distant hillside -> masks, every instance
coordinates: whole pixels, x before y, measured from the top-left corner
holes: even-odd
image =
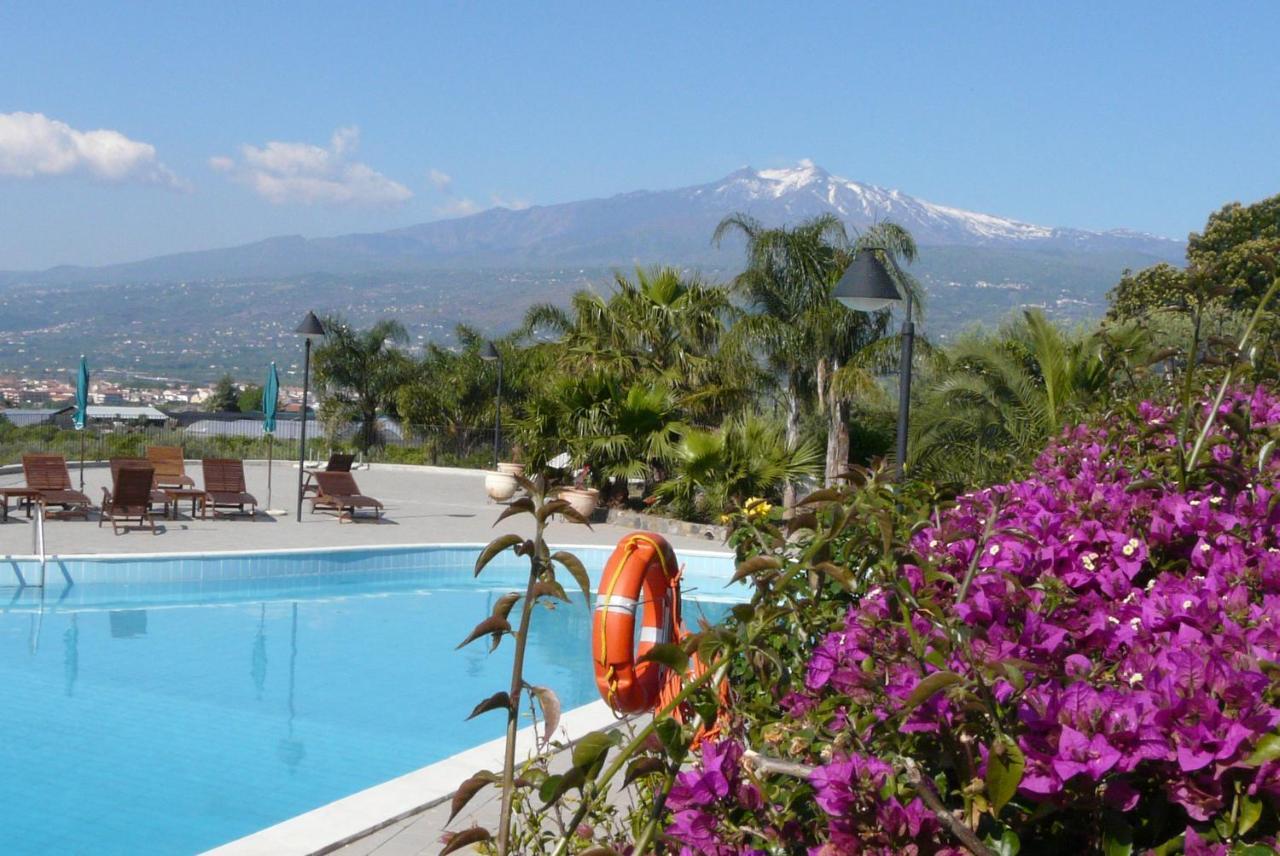
[[[921,245],[994,248],[1040,254],[1108,254],[1139,262],[1147,259],[1182,260],[1183,242],[1128,230],[1097,231],[1039,226],[926,202],[901,192],[839,178],[806,161],[795,168],[770,170],[742,169],[710,184],[663,191],[638,191],[605,198],[512,210],[497,208],[462,218],[432,222],[384,232],[309,239],[298,236],[277,237],[244,246],[184,253],[96,268],[64,266],[41,272],[3,273],[3,281],[55,284],[280,278],[318,273],[346,274],[496,267],[508,269],[624,265],[659,262],[730,267],[738,260],[737,246],[716,249],[709,240],[716,225],[728,213],[746,211],[767,224],[792,223],[818,214],[833,213],[856,229],[890,218],[909,229]]]
[[[710,278],[728,280],[742,263],[741,243],[712,246],[711,234],[724,215],[743,210],[767,224],[793,223],[820,213],[834,213],[855,230],[889,218],[911,229],[923,249],[913,270],[928,290],[925,332],[940,340],[975,322],[993,325],[1025,305],[1045,306],[1053,317],[1071,322],[1099,316],[1121,271],[1164,260],[1182,262],[1184,243],[1138,232],[1050,228],[934,204],[895,191],[838,178],[807,162],[785,170],[741,170],[710,184],[665,191],[638,191],[607,198],[513,210],[502,209],[385,232],[324,238],[278,237],[243,246],[186,253],[97,268],[61,267],[44,272],[0,273],[0,368],[30,372],[68,367],[86,347],[112,368],[198,379],[228,372],[253,378],[270,358],[288,365],[297,351],[291,328],[303,308],[342,313],[359,324],[394,315],[421,341],[442,339],[459,320],[497,331],[514,327],[531,302],[564,299],[578,287],[606,288],[613,270],[659,262],[697,268]]]

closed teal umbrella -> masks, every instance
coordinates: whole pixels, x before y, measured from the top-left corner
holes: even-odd
[[[77,386],[75,399],[76,407],[74,418],[74,428],[81,433],[80,478],[80,491],[84,491],[84,476],[85,436],[83,432],[87,422],[87,412],[90,381],[86,358],[82,353],[77,378]]]
[[[273,437],[276,426],[276,419],[278,407],[279,381],[276,364],[273,360],[270,366],[266,380],[263,387],[262,401],[263,419],[263,428],[268,440],[268,494],[267,503],[268,513],[272,513],[271,493],[273,461]]]

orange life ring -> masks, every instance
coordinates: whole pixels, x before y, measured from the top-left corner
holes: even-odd
[[[680,572],[673,549],[665,539],[654,533],[633,532],[620,540],[605,566],[598,592],[593,622],[593,656],[597,686],[604,700],[618,713],[638,713],[654,709],[667,682],[673,677],[678,683],[680,676],[658,662],[639,662],[655,645],[677,641],[683,633],[680,612]],[[636,645],[636,610],[641,610],[643,621]]]

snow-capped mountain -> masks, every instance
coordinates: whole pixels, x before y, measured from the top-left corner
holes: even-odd
[[[238,247],[179,254],[101,268],[58,268],[39,274],[11,274],[0,279],[55,282],[98,281],[147,281],[282,277],[313,273],[341,274],[487,267],[530,268],[582,265],[627,267],[637,263],[703,264],[723,269],[735,267],[741,259],[740,243],[715,248],[710,239],[717,224],[728,214],[743,211],[767,225],[792,224],[818,214],[833,213],[855,230],[889,219],[907,228],[923,246],[1080,255],[1103,253],[1123,255],[1125,265],[1136,266],[1156,260],[1182,260],[1183,242],[1127,230],[1101,231],[1047,227],[928,202],[899,191],[837,177],[808,160],[793,167],[774,169],[742,168],[713,183],[669,190],[629,192],[610,197],[510,210],[495,208],[466,217],[425,223],[386,232],[308,239],[298,236],[280,237]]]

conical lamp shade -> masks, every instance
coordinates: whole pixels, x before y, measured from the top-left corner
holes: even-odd
[[[902,299],[895,284],[885,267],[873,250],[862,250],[857,254],[836,285],[832,294],[838,301],[855,311],[868,312],[878,311]]]

